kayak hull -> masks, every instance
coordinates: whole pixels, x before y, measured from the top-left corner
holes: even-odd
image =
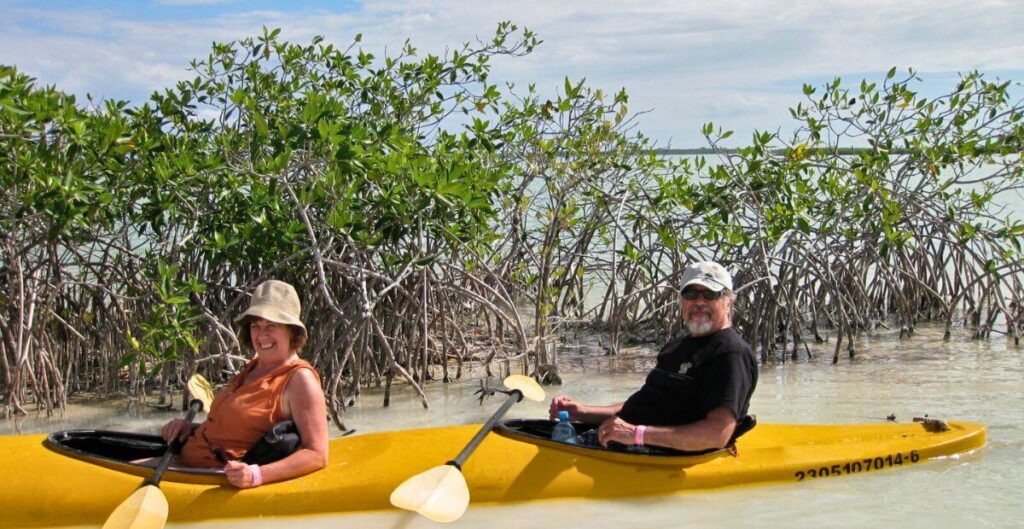
[[[735,455],[726,451],[668,462],[633,454],[605,458],[581,448],[526,441],[504,435],[488,435],[463,468],[473,503],[506,503],[558,498],[619,498],[768,482],[797,481],[871,472],[916,465],[933,458],[968,452],[984,446],[986,433],[983,425],[971,422],[950,422],[948,431],[936,431],[921,424],[821,425],[790,425],[762,424],[737,441]],[[451,460],[481,427],[469,425],[375,433],[334,439],[330,446],[330,462],[325,469],[297,479],[246,490],[233,489],[220,475],[168,471],[160,485],[170,505],[169,521],[184,522],[214,519],[320,514],[391,509],[388,499],[392,490],[408,477]],[[46,436],[0,436],[0,509],[0,527],[32,527],[99,524],[140,485],[142,478],[120,469],[69,457],[43,447]]]

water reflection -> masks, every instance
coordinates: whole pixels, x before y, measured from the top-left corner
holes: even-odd
[[[1024,350],[1002,340],[976,342],[963,335],[948,343],[942,341],[940,329],[922,329],[912,341],[880,336],[860,343],[854,360],[842,356],[838,365],[832,365],[829,344],[812,349],[812,360],[762,367],[759,385],[750,407],[761,422],[826,423],[878,422],[893,413],[901,422],[926,414],[935,417],[977,420],[989,426],[989,445],[977,453],[899,470],[792,484],[770,485],[616,501],[545,501],[509,506],[473,506],[454,527],[536,528],[541,527],[634,528],[682,526],[789,528],[796,526],[854,527],[879,526],[946,528],[970,526],[1017,527],[1024,516],[1024,507],[1019,500],[1020,461],[1024,460],[1024,430],[1019,417],[1024,404]],[[383,396],[371,389],[348,412],[345,423],[361,432],[484,421],[501,403],[495,398],[480,405],[474,394],[478,381],[428,387],[431,408],[423,411],[413,391],[398,391],[389,409],[379,408]],[[563,387],[547,390],[565,392],[594,403],[610,403],[624,398],[639,385],[651,363],[650,351],[628,349],[622,357],[608,357],[597,347],[563,351]],[[42,432],[75,427],[89,427],[151,431],[178,412],[128,410],[116,400],[89,407],[73,407],[63,418],[46,420],[29,418],[18,421],[22,431]],[[405,513],[387,512],[283,519],[206,522],[203,527],[238,528],[283,528],[300,523],[306,528],[434,528],[438,525]],[[546,416],[547,403],[522,402],[511,409],[511,417]],[[0,430],[13,431],[12,423],[0,422]],[[468,465],[487,463],[470,458]]]

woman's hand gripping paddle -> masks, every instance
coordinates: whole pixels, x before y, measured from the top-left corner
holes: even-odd
[[[168,515],[168,504],[165,496],[158,486],[178,447],[174,440],[169,445],[152,475],[142,482],[139,488],[119,505],[109,516],[104,524],[102,529],[163,529]],[[209,408],[213,398],[211,384],[203,377],[197,373],[190,378],[187,387],[194,398],[191,402],[185,420],[190,423],[198,411]]]
[[[462,516],[469,504],[469,491],[464,477],[461,472],[461,467],[487,434],[510,407],[524,398],[539,402],[545,399],[544,391],[533,378],[521,375],[511,375],[502,382],[508,389],[509,398],[485,424],[455,459],[409,478],[397,487],[390,496],[390,502],[396,507],[417,512],[428,519],[438,522],[450,522],[456,520]]]

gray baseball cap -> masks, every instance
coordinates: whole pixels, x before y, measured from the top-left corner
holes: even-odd
[[[692,264],[685,270],[682,280],[682,289],[694,284],[701,285],[708,289],[716,292],[724,289],[733,290],[733,284],[731,276],[727,270],[721,265],[715,262],[707,261]]]

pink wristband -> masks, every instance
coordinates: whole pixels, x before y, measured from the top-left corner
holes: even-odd
[[[635,427],[634,436],[634,444],[638,446],[643,446],[645,443],[645,432],[647,427],[644,425],[639,425]]]
[[[260,468],[258,464],[250,464],[249,468],[252,474],[253,483],[251,487],[258,487],[262,485],[263,481],[262,473]]]

